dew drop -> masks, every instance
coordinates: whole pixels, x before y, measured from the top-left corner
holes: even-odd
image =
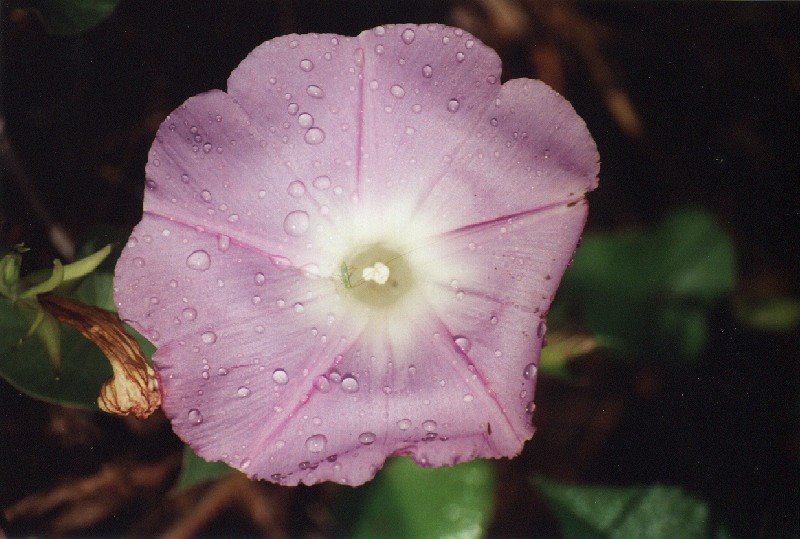
[[[458,62],[463,62],[465,58],[465,54],[464,53],[459,51],[456,55],[456,58]]]
[[[323,452],[327,443],[327,437],[321,434],[317,434],[308,438],[305,443],[306,447],[309,452],[316,453]]]
[[[289,235],[294,237],[298,237],[304,234],[308,229],[310,224],[308,215],[305,211],[297,210],[289,213],[284,220],[283,227],[285,232]]]
[[[205,332],[201,335],[201,339],[203,343],[208,344],[212,344],[217,341],[217,336],[214,332],[210,331],[206,332]]]
[[[298,123],[301,127],[306,128],[310,128],[313,124],[314,119],[312,115],[308,113],[303,113],[298,116]]]
[[[545,320],[541,320],[538,325],[537,327],[536,334],[538,338],[542,338],[545,334],[547,329]]]
[[[304,184],[300,181],[296,180],[289,183],[287,191],[289,195],[296,198],[300,198],[304,195],[306,190]]]
[[[208,142],[203,145],[203,152],[206,153],[210,153],[210,152],[212,148],[212,144]]]
[[[359,390],[359,385],[357,381],[353,376],[347,376],[342,379],[341,383],[342,387],[342,390],[348,393],[355,393]]]
[[[275,383],[280,385],[284,385],[288,383],[288,375],[284,369],[277,369],[273,371],[272,378]]]
[[[229,371],[227,369],[223,368],[219,368],[217,371],[217,373],[219,376],[223,376],[227,375]]]
[[[186,262],[187,267],[194,270],[203,271],[208,270],[211,264],[211,259],[208,253],[203,250],[198,250],[193,252],[187,257]]]
[[[313,62],[308,59],[304,59],[300,61],[300,68],[304,71],[308,72],[312,70],[314,66]]]
[[[493,118],[490,120],[490,124],[495,127],[499,124],[497,123],[499,123],[497,118]]]
[[[437,427],[437,423],[435,421],[431,420],[427,420],[422,423],[422,427],[428,432],[433,432],[435,431]]]
[[[431,78],[433,73],[433,67],[429,65],[424,65],[422,69],[422,73],[425,78]]]
[[[193,308],[189,307],[184,309],[183,308],[182,315],[184,320],[191,321],[195,320],[197,316],[197,311]]]
[[[373,31],[376,36],[384,36],[386,32],[385,27],[383,26],[377,26]]]
[[[251,391],[248,387],[244,386],[238,388],[237,392],[237,396],[241,398],[245,398],[250,396],[251,392]]]
[[[330,382],[326,377],[322,376],[317,376],[314,381],[314,387],[322,393],[326,393],[330,391]]]
[[[193,408],[189,410],[187,416],[190,423],[194,425],[197,425],[203,422],[203,417],[201,413],[198,409]]]
[[[331,184],[331,179],[327,176],[319,176],[313,180],[314,187],[320,190],[325,190],[329,188]]]
[[[306,90],[308,95],[314,98],[320,98],[324,97],[324,92],[322,88],[316,85],[309,85]]]
[[[447,108],[450,112],[456,112],[459,108],[460,104],[458,100],[456,99],[452,99],[448,101]]]
[[[404,97],[405,95],[405,91],[403,87],[395,84],[396,85],[391,86],[390,91],[392,95],[396,98],[400,99]]]
[[[471,394],[465,394],[463,398],[463,401],[468,403],[473,401],[474,400],[474,396]]]
[[[295,313],[299,314],[303,313],[305,309],[302,303],[295,303],[294,308]]]
[[[526,413],[530,415],[534,413],[536,407],[534,402],[530,401],[526,406]]]
[[[211,193],[207,190],[202,190],[201,193],[201,197],[203,201],[207,202],[211,202],[212,198],[212,197]]]
[[[314,145],[319,144],[324,141],[325,137],[324,131],[322,129],[315,127],[311,127],[305,134],[304,139],[306,143]]]
[[[471,343],[469,339],[463,336],[458,336],[453,340],[459,347],[463,352],[468,352],[471,346]]]
[[[410,419],[402,419],[397,422],[397,425],[399,429],[403,431],[407,430],[411,427],[411,423],[412,424]]]
[[[365,432],[359,435],[359,442],[363,445],[370,445],[375,441],[376,437],[375,433],[369,432]]]
[[[532,363],[525,365],[523,373],[523,377],[526,379],[531,380],[535,379],[538,370],[536,365]]]
[[[401,35],[401,37],[402,41],[406,44],[410,44],[414,41],[415,37],[415,33],[411,28],[404,30]]]

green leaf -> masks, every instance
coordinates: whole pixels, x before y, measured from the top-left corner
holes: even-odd
[[[534,482],[558,518],[565,538],[585,538],[590,537],[605,538],[646,537],[655,539],[679,537],[684,538],[700,538],[711,537],[710,510],[704,502],[684,493],[680,488],[663,486],[635,487],[576,486],[559,484],[537,477]]]
[[[183,490],[201,482],[214,480],[234,470],[222,462],[210,462],[206,461],[200,457],[187,445],[184,449],[182,469],[175,487],[179,490]]]
[[[111,15],[120,0],[24,0],[15,3],[19,6],[36,10],[40,13],[49,30],[56,34],[66,35],[77,34],[94,27]]]
[[[30,325],[30,318],[21,312],[18,307],[6,298],[0,298],[0,375],[21,391],[31,396],[45,401],[84,407],[96,408],[96,402],[102,383],[112,376],[111,367],[104,355],[96,346],[70,327],[58,324],[60,337],[58,342],[61,352],[60,372],[56,372],[50,362],[50,354],[41,339],[27,335]]]
[[[702,351],[707,340],[707,320],[709,311],[734,290],[736,277],[735,253],[732,240],[708,213],[697,210],[682,210],[671,215],[650,233],[611,233],[587,235],[575,256],[573,265],[565,274],[554,311],[560,313],[577,312],[597,340],[624,355],[648,361],[656,361],[675,358],[696,359]]]
[[[113,274],[102,272],[96,272],[90,274],[81,280],[80,284],[77,286],[70,296],[84,303],[102,308],[109,311],[116,312],[116,305],[113,299]]]
[[[390,460],[374,481],[355,491],[362,491],[364,502],[362,510],[355,522],[354,528],[346,534],[356,537],[458,537],[467,538],[484,536],[493,511],[494,477],[491,462],[484,460],[476,460],[449,468],[421,468],[406,456]],[[352,519],[352,507],[344,509]]]

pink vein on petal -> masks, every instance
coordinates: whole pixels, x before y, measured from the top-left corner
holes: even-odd
[[[454,341],[456,337],[439,315],[431,308],[432,315],[446,334],[453,346],[453,348],[462,359],[466,366],[472,365],[475,369],[482,388],[486,391],[486,393],[494,402],[500,414],[508,425],[514,435],[522,444],[527,438],[519,434],[500,403],[497,398],[496,393],[490,387],[487,379],[481,370],[470,359],[466,352],[456,345]]]

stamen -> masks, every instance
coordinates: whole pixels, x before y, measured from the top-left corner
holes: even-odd
[[[362,278],[366,281],[373,281],[378,284],[385,284],[388,280],[390,273],[389,267],[381,262],[375,262],[372,267],[367,267],[362,270]]]

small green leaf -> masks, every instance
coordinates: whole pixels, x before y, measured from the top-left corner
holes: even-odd
[[[684,493],[680,488],[663,486],[639,487],[571,486],[551,482],[540,477],[533,481],[543,495],[559,520],[564,535],[567,539],[592,537],[605,538],[647,537],[653,539],[678,537],[685,538],[710,538],[711,526],[709,509],[704,502]]]
[[[72,328],[58,324],[59,343],[61,359],[60,370],[56,373],[51,364],[51,351],[39,337],[27,335],[32,319],[29,314],[22,313],[19,308],[24,302],[13,303],[5,298],[0,298],[0,375],[19,390],[31,396],[45,401],[84,407],[96,408],[100,387],[112,374],[109,362],[97,347]],[[47,333],[52,336],[55,332],[50,328]]]
[[[214,480],[234,470],[222,462],[209,462],[199,457],[187,444],[184,448],[183,462],[181,471],[176,486],[177,490],[183,490],[201,482]]]
[[[347,534],[354,537],[455,537],[470,538],[484,536],[493,511],[494,477],[491,462],[484,460],[477,460],[448,468],[421,468],[408,457],[392,458],[374,481],[359,489],[365,497],[362,509],[352,528]],[[352,515],[352,507],[342,509]]]
[[[99,24],[112,14],[120,0],[22,0],[16,3],[22,7],[34,9],[40,13],[50,31],[57,34],[66,35],[77,34],[87,30]]]

